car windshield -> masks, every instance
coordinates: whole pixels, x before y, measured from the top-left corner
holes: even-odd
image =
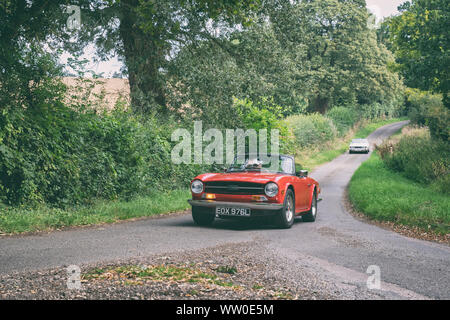
[[[236,156],[233,163],[228,170],[229,172],[233,172],[252,171],[270,173],[278,173],[295,174],[295,165],[294,160],[291,156],[275,155],[270,155],[263,157],[259,155],[250,155],[246,155]]]

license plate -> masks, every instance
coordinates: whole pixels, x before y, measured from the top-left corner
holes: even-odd
[[[251,213],[249,208],[245,208],[227,207],[216,207],[216,214],[224,216],[250,216]]]

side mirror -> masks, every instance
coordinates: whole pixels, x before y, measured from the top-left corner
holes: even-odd
[[[302,170],[298,171],[296,175],[301,178],[307,177],[308,175],[308,171],[306,170]]]

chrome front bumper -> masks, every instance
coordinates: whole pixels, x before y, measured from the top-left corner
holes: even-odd
[[[229,207],[248,208],[254,210],[260,210],[271,211],[280,210],[283,208],[283,204],[269,203],[259,203],[237,202],[227,202],[223,201],[205,200],[193,200],[191,199],[187,201],[193,206],[210,208],[221,207]]]

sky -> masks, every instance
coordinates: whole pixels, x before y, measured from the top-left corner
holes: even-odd
[[[86,59],[90,61],[86,69],[94,71],[96,74],[103,73],[103,77],[108,78],[112,76],[116,72],[120,72],[121,67],[124,65],[119,61],[117,57],[112,57],[109,61],[94,62],[95,52],[95,46],[90,46],[86,48],[85,53],[82,58]],[[406,2],[406,0],[366,0],[368,10],[377,16],[377,20],[380,20],[391,15],[398,13],[397,8],[400,4]],[[67,59],[70,56],[66,54],[60,59],[63,64]]]
[[[367,8],[373,12],[372,9],[374,10],[376,15],[379,17],[383,18],[398,13],[397,8],[402,3],[406,2],[406,0],[366,0]]]

